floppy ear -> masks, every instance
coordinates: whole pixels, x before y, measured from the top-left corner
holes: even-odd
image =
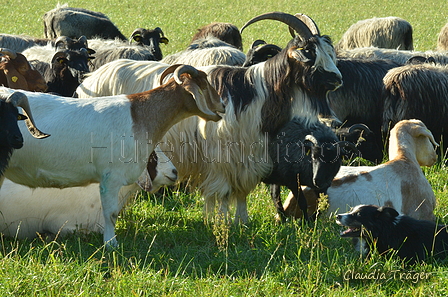
[[[7,81],[8,83],[8,87],[14,89],[19,89],[28,90],[28,84],[26,80],[23,76],[23,75],[18,72],[15,68],[11,67],[7,68],[9,69],[4,69],[4,73]]]
[[[439,146],[438,142],[437,144],[436,142],[433,135],[429,129],[423,126],[416,126],[412,128],[412,132],[411,132],[413,137],[424,136],[428,138],[435,146]]]
[[[195,81],[196,80],[189,78],[191,77],[186,78],[186,75],[183,75],[183,80],[182,87],[192,95],[199,109],[205,114],[213,116],[217,114],[210,109],[212,99],[213,100],[217,100],[219,102],[220,96],[213,90],[209,90],[209,88],[201,89]]]
[[[383,207],[378,208],[377,213],[378,211],[378,217],[381,216],[385,216],[391,219],[393,219],[398,216],[399,216],[399,214],[394,208],[382,206]]]

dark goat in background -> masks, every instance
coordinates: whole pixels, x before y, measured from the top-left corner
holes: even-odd
[[[237,27],[230,23],[216,22],[212,23],[204,26],[198,29],[198,31],[193,37],[190,44],[194,43],[197,39],[206,39],[210,37],[214,37],[223,41],[231,45],[240,50],[242,50],[242,39],[241,34]]]

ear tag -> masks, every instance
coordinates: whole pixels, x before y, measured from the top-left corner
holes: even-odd
[[[307,157],[308,155],[309,157],[311,150],[307,150],[306,153]]]
[[[17,120],[24,120],[28,119],[28,117],[24,115],[20,114],[18,114]]]
[[[305,49],[303,48],[297,48],[297,50],[301,51]]]
[[[17,76],[12,76],[11,80],[15,83],[16,81],[17,83],[18,77]]]

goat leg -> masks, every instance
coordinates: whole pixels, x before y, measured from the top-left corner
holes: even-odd
[[[284,210],[280,195],[281,186],[276,184],[271,184],[270,187],[271,194],[271,198],[278,213],[283,223],[284,222],[286,221],[286,217],[285,210]]]

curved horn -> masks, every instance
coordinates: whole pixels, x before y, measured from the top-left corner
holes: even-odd
[[[267,19],[280,21],[288,25],[294,30],[296,31],[298,35],[305,39],[310,38],[313,34],[305,23],[301,20],[293,15],[285,13],[279,12],[273,12],[269,13],[265,13],[255,17],[250,20],[240,29],[240,34],[248,26],[258,21]]]
[[[164,78],[169,74],[173,73],[176,69],[182,65],[184,64],[174,64],[165,69],[161,76],[159,82],[161,86],[163,83]]]
[[[313,135],[309,134],[307,136],[306,134],[305,141],[309,141],[313,143],[313,144],[317,146],[318,145],[318,141],[317,140]]]
[[[265,45],[261,45],[254,49],[255,52],[267,52],[272,51],[273,53],[277,53],[281,51],[282,50],[279,46],[272,44],[263,44]]]
[[[301,13],[297,13],[297,14],[293,15],[304,22],[310,30],[312,34],[321,36],[320,32],[319,28],[318,28],[316,23],[307,15]],[[291,35],[294,39],[295,35],[294,29],[289,26],[289,30]]]
[[[24,94],[20,92],[15,92],[7,97],[6,102],[11,102],[14,106],[22,108],[24,113],[29,118],[25,120],[25,122],[27,127],[31,135],[36,138],[40,139],[45,138],[50,136],[51,135],[41,132],[35,125],[35,123],[32,115],[27,96]]]
[[[180,79],[180,75],[184,74],[185,73],[189,74],[193,77],[196,77],[198,74],[198,72],[196,68],[192,66],[188,65],[181,65],[181,66],[177,68],[174,72],[173,76],[177,84],[181,85],[182,83],[182,81]]]
[[[355,125],[350,126],[348,130],[348,133],[351,133],[358,129],[361,130],[362,130],[368,133],[372,133],[372,132],[367,125],[363,124],[353,124]]]
[[[15,59],[17,57],[17,53],[15,51],[5,48],[0,48],[0,53],[8,56],[12,59]]]
[[[257,46],[268,44],[263,40],[258,39],[256,40],[252,43],[252,44],[250,48],[252,48],[259,47]]]
[[[360,153],[358,149],[357,149],[355,144],[349,141],[338,141],[336,144],[340,146],[347,147],[348,147],[350,151],[357,155],[360,155]],[[348,152],[347,153],[348,155]]]
[[[153,30],[159,33],[163,38],[164,36],[164,34],[161,28],[159,27],[157,27]]]
[[[67,36],[61,36],[57,38],[55,42],[55,47],[58,48],[60,47],[58,46],[65,45],[62,47],[67,47],[69,43],[69,42],[73,42],[73,39]]]

